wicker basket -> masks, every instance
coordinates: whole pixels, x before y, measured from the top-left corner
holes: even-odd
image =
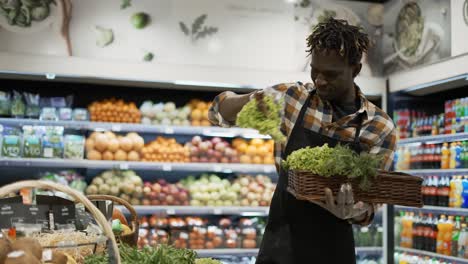
[[[138,216],[135,210],[131,204],[124,200],[120,198],[114,196],[106,195],[90,195],[88,196],[87,196],[89,200],[93,201],[102,200],[108,200],[118,204],[122,205],[129,211],[131,215],[130,226],[132,233],[130,234],[118,236],[117,239],[124,243],[125,243],[131,246],[137,246],[138,236],[139,224],[138,220]]]
[[[383,171],[379,171],[378,176],[372,180],[372,184],[369,191],[365,191],[359,188],[359,179],[349,179],[344,176],[323,177],[309,172],[289,170],[288,191],[299,200],[319,200],[324,198],[324,188],[330,188],[334,194],[338,192],[342,184],[350,182],[353,188],[355,201],[360,201],[378,204],[390,204],[415,207],[423,207],[421,189],[423,180],[422,178],[402,173]]]
[[[120,264],[121,262],[118,246],[110,225],[101,211],[94,206],[93,203],[82,194],[75,190],[67,186],[48,181],[36,180],[28,180],[26,181],[20,181],[0,187],[0,197],[4,197],[10,194],[18,191],[24,188],[36,188],[57,191],[63,192],[73,198],[77,202],[82,203],[95,219],[102,229],[104,233],[107,237],[110,244],[110,248],[108,247],[109,254],[112,254],[114,260],[112,263]]]

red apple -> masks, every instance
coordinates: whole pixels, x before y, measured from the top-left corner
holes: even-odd
[[[203,163],[207,163],[209,161],[207,157],[201,157],[199,161]]]
[[[191,157],[191,162],[196,163],[200,162],[200,159],[197,157]]]
[[[226,157],[221,157],[220,162],[223,163],[230,163],[229,159]]]
[[[154,185],[153,183],[152,190],[157,193],[161,192],[161,188],[162,188],[160,184],[159,183],[155,183]]]
[[[151,205],[151,201],[148,199],[144,198],[143,200],[142,198],[142,205],[147,205],[145,206]]]
[[[159,200],[152,200],[151,203],[151,205],[156,206],[161,204]]]

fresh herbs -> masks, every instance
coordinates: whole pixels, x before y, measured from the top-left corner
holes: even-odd
[[[283,103],[279,102],[275,102],[274,98],[270,96],[263,96],[263,98],[259,98],[251,101],[246,104],[238,114],[236,122],[237,126],[244,128],[251,128],[256,129],[262,134],[269,135],[276,141],[284,142],[285,136],[280,132],[281,119],[280,110],[281,112]]]
[[[110,45],[114,40],[114,34],[112,29],[109,29],[98,26],[95,27],[97,36],[96,45],[99,47],[104,47]]]
[[[311,172],[324,177],[340,176],[346,176],[349,178],[355,178],[360,179],[360,188],[364,190],[370,189],[371,184],[371,180],[377,176],[377,169],[379,168],[382,158],[381,156],[372,154],[365,153],[357,154],[349,148],[345,146],[338,145],[334,148],[331,148],[326,144],[320,147],[316,147],[312,148],[308,147],[297,150],[291,153],[283,163],[283,167],[290,170],[298,170]]]
[[[56,2],[54,0],[0,0],[0,15],[3,15],[7,20],[9,24],[13,26],[26,27],[30,27],[33,21],[39,22],[45,20],[50,14],[51,3],[56,5]]]
[[[137,29],[142,29],[147,26],[150,22],[151,19],[149,14],[143,12],[139,12],[134,14],[131,16],[131,22],[133,26]]]
[[[208,26],[204,26],[204,24],[207,18],[207,14],[204,14],[196,18],[192,24],[191,31],[188,27],[184,22],[179,22],[179,25],[181,30],[186,36],[190,37],[193,43],[200,39],[205,38],[218,32],[218,28],[216,27]]]
[[[121,0],[121,4],[120,8],[123,9],[125,9],[131,6],[131,1],[133,0]]]
[[[177,249],[171,246],[165,245],[159,245],[155,247],[145,247],[141,249],[134,248],[124,244],[121,244],[119,248],[122,264],[131,264],[135,263],[144,264],[151,264],[155,263],[160,264],[220,264],[220,261],[215,261],[207,262],[207,260],[203,260],[200,262],[196,260],[197,254],[196,252],[188,249]],[[106,255],[93,254],[85,258],[85,264],[105,264],[109,263],[109,257]]]

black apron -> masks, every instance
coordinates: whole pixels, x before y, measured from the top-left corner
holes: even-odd
[[[297,199],[287,191],[288,177],[287,171],[281,168],[278,183],[272,199],[268,221],[256,264],[302,264],[315,263],[346,264],[356,263],[355,249],[352,225],[346,220],[340,219],[321,207],[310,202]],[[362,124],[362,113],[356,119],[357,125],[355,138],[353,142],[341,141],[327,137],[303,127],[304,116],[314,92],[311,92],[302,107],[289,138],[288,142],[281,156],[284,161],[290,153],[301,148],[321,146],[327,143],[331,148],[339,144],[348,146],[356,152],[360,153],[359,135]]]

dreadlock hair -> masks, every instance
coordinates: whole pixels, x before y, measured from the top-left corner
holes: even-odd
[[[345,57],[350,65],[355,65],[360,63],[362,56],[362,54],[368,50],[370,43],[368,36],[362,29],[363,28],[351,25],[345,20],[335,19],[330,17],[317,25],[311,35],[307,39],[307,44],[308,48],[307,52],[311,55],[314,50],[325,51],[335,50],[343,57]]]

